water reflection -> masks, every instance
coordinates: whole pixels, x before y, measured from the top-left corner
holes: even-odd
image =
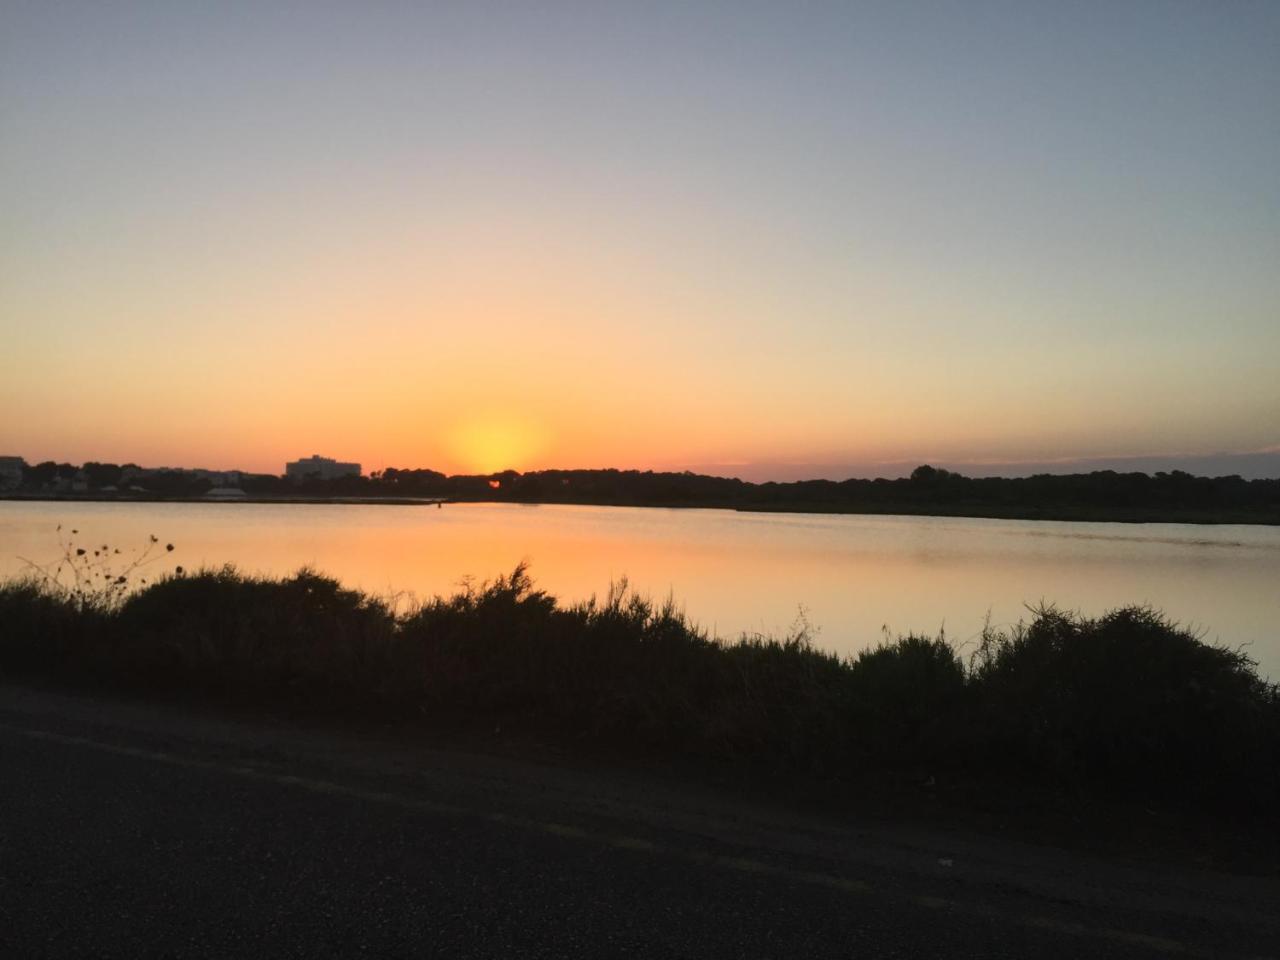
[[[0,573],[18,569],[17,555],[50,560],[57,552],[55,525],[77,526],[93,541],[140,545],[151,532],[179,544],[174,559],[190,568],[232,562],[245,569],[281,573],[308,564],[370,591],[450,592],[466,575],[483,580],[528,559],[539,585],[566,599],[583,599],[624,575],[642,592],[674,595],[697,621],[721,634],[786,631],[803,606],[826,648],[848,653],[879,641],[884,626],[895,632],[940,630],[961,642],[976,635],[988,613],[995,624],[1014,622],[1041,599],[1093,614],[1124,603],[1147,602],[1229,644],[1245,644],[1267,673],[1280,676],[1280,639],[1272,629],[1280,617],[1280,528],[1235,526],[1085,524],[933,518],[749,514],[719,511],[473,504],[444,507],[211,504],[94,504],[4,502],[0,504]]]

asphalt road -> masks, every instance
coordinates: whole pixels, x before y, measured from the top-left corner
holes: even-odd
[[[806,817],[635,774],[588,772],[494,757],[209,718],[189,711],[88,700],[0,686],[0,957],[794,957],[1274,957],[1280,944],[1280,882],[1114,862],[978,836],[936,833],[889,824]]]

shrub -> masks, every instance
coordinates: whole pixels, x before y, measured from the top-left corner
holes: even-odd
[[[536,586],[521,565],[505,577],[397,612],[388,604],[307,569],[282,579],[248,576],[230,567],[164,578],[111,604],[91,603],[36,576],[0,584],[0,670],[55,678],[88,674],[116,686],[281,704],[316,712],[355,711],[402,718],[457,716],[530,724],[560,738],[670,755],[727,758],[761,769],[842,778],[871,771],[1041,783],[1074,792],[1133,794],[1199,804],[1264,806],[1280,800],[1280,694],[1241,652],[1210,645],[1147,607],[1129,607],[1093,620],[1047,607],[1008,632],[987,631],[966,667],[945,639],[908,636],[845,659],[815,649],[804,624],[786,638],[749,637],[719,642],[691,623],[671,599],[659,605],[617,584],[604,598],[566,607]]]
[[[393,649],[398,641],[395,621],[386,604],[307,569],[281,580],[243,575],[229,565],[219,570],[204,570],[192,575],[167,577],[124,601],[115,617],[114,644],[109,655],[158,683],[170,680],[207,689],[235,689],[329,697],[339,693],[353,699],[378,700],[386,683],[394,679]]]
[[[1147,607],[1122,608],[1097,619],[1082,618],[1048,607],[1037,610],[1031,623],[1007,633],[986,633],[973,659],[971,679],[987,760],[998,765],[1023,767],[1064,785],[1093,782],[1138,786],[1159,783],[1196,794],[1215,791],[1214,778],[1250,777],[1278,741],[1276,689],[1258,678],[1254,662],[1241,652],[1203,643],[1197,636]]]
[[[861,758],[934,768],[954,758],[957,739],[963,732],[966,676],[962,662],[944,638],[929,638],[911,635],[860,653],[851,663],[848,680],[847,720],[852,726],[856,751]]]
[[[0,671],[17,673],[48,669],[63,669],[76,663],[88,640],[101,635],[107,616],[96,607],[79,605],[65,594],[51,590],[44,580],[29,575],[0,584]]]

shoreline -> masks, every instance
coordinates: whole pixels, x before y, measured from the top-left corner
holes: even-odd
[[[1105,510],[1059,506],[999,509],[981,506],[955,506],[925,505],[916,510],[900,504],[891,508],[868,505],[796,503],[750,504],[715,502],[649,503],[617,500],[541,500],[508,498],[305,496],[249,496],[231,499],[198,497],[117,497],[93,495],[9,495],[0,496],[0,502],[21,502],[244,505],[249,504],[409,506],[438,507],[463,504],[506,504],[526,506],[584,506],[645,509],[688,510],[707,509],[741,513],[921,517],[1093,523],[1149,524],[1280,526],[1280,515],[1194,511],[1172,512],[1133,510]]]

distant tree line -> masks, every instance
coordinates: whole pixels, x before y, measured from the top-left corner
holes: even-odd
[[[1181,471],[1154,473],[1099,471],[1083,474],[974,478],[925,464],[902,479],[862,479],[756,483],[692,473],[606,469],[584,470],[503,471],[495,474],[449,475],[430,469],[388,468],[368,475],[296,482],[276,475],[237,473],[238,486],[250,497],[435,498],[454,500],[730,508],[787,511],[945,514],[952,515],[1121,519],[1181,518],[1207,521],[1280,522],[1280,479],[1245,480],[1239,476],[1200,477]],[[47,461],[25,469],[23,491],[30,493],[57,489],[94,494],[164,498],[200,497],[217,484],[217,475],[207,471],[143,470],[132,464],[87,463],[81,466]]]

